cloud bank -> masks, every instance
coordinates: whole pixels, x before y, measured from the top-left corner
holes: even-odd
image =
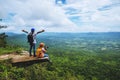
[[[55,4],[55,0],[0,0],[0,17],[2,20],[1,22],[0,20],[0,25],[8,25],[8,28],[6,29],[1,29],[2,31],[21,32],[22,29],[31,30],[29,29],[33,27],[37,30],[45,29],[48,32],[101,32],[116,31],[120,31],[120,1],[118,0],[99,0],[101,1],[95,0],[66,0],[66,4],[62,4],[62,2],[59,2],[59,4]]]
[[[95,32],[101,32],[116,31],[120,31],[120,22],[119,24],[120,20],[120,1],[118,0],[99,0],[101,1],[95,0],[79,0],[73,1],[75,0],[70,0],[68,4],[69,5],[64,6],[64,10],[65,8],[67,12],[66,13],[69,18],[75,23],[78,25],[80,31]]]

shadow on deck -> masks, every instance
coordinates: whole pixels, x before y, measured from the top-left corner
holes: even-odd
[[[26,67],[37,63],[49,62],[48,63],[50,62],[48,58],[31,58],[33,59],[20,61],[14,62],[12,60],[12,66],[22,67]]]

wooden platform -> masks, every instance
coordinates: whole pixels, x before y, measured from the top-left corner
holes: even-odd
[[[16,60],[12,59],[12,64],[13,66],[24,67],[29,66],[36,63],[49,62],[49,58],[48,57],[42,58],[31,57],[23,60]]]
[[[20,58],[14,58],[12,59],[12,63],[17,63],[22,62],[20,63],[24,62],[35,61],[45,61],[50,59],[47,57],[43,58],[31,57],[27,56],[29,57],[26,57],[22,58],[24,57]]]

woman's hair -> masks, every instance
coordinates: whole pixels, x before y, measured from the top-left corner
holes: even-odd
[[[44,47],[46,45],[44,43],[40,43],[39,47]]]

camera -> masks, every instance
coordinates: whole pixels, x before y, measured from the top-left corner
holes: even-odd
[[[49,47],[48,46],[44,46],[44,47],[46,51]]]

